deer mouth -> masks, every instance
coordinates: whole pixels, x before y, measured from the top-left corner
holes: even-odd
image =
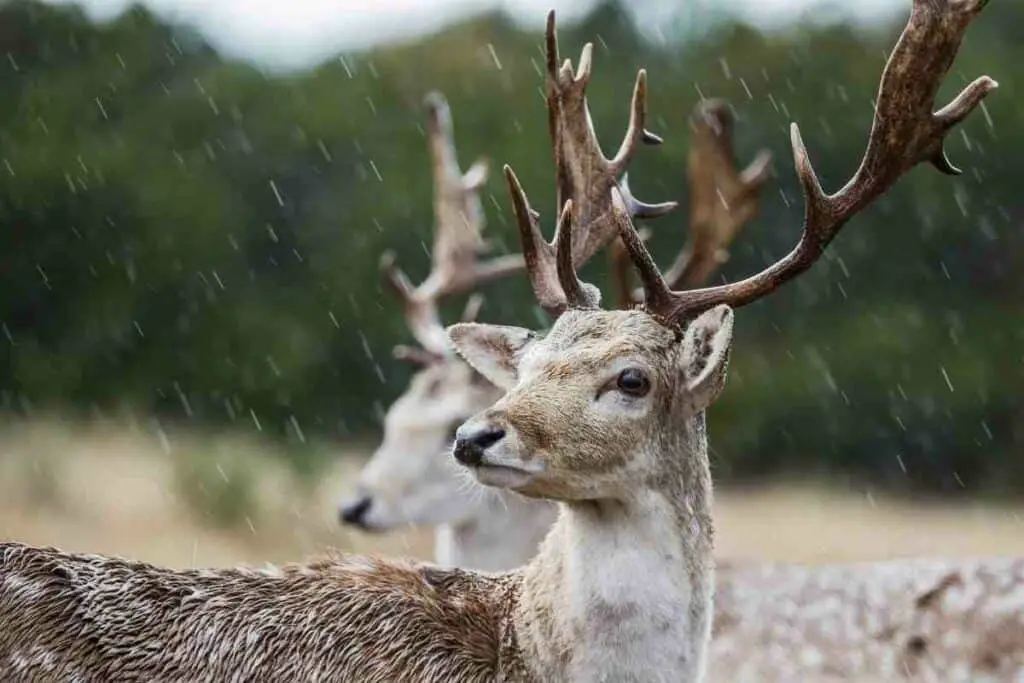
[[[527,468],[506,464],[493,464],[483,462],[471,468],[474,475],[478,482],[484,485],[497,488],[515,489],[524,486],[534,479],[538,472]]]

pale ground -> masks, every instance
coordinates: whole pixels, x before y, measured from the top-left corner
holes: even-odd
[[[257,440],[232,437],[162,436],[146,430],[72,427],[47,420],[0,427],[0,539],[54,545],[71,550],[115,554],[176,567],[233,565],[296,560],[326,548],[430,558],[431,533],[412,529],[386,536],[370,536],[340,528],[335,521],[335,502],[349,487],[366,449],[339,455],[326,473],[304,482],[267,456],[267,445]],[[721,557],[810,562],[852,561],[923,555],[958,556],[1024,554],[1024,506],[1000,507],[975,504],[939,507],[907,504],[872,496],[837,495],[808,487],[788,486],[751,493],[725,492],[717,496],[718,549]],[[186,501],[209,487],[211,497],[232,480],[240,463],[255,470],[254,499],[232,527],[218,527]],[[204,466],[205,477],[182,478],[197,461]]]

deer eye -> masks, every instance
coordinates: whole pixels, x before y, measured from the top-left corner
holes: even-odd
[[[627,368],[618,375],[616,382],[616,386],[618,390],[627,395],[635,397],[643,397],[650,391],[650,382],[647,376],[642,370],[635,368]]]

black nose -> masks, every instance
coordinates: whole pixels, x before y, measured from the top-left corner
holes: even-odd
[[[502,439],[506,433],[504,429],[496,427],[485,427],[466,436],[457,437],[453,447],[454,456],[458,462],[470,466],[477,465],[482,461],[485,450]]]
[[[339,518],[341,523],[362,527],[365,527],[365,516],[372,504],[372,498],[369,496],[363,496],[352,502],[342,505],[339,511]]]

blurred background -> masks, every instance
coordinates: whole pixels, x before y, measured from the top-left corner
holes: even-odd
[[[648,69],[650,125],[667,142],[639,152],[629,183],[642,200],[681,200],[679,213],[651,223],[653,250],[667,262],[686,239],[688,114],[701,97],[724,97],[735,107],[737,155],[744,164],[763,146],[774,151],[774,174],[758,217],[737,240],[718,278],[737,279],[782,256],[798,239],[803,207],[788,146],[788,124],[797,120],[826,190],[842,185],[859,163],[883,62],[908,14],[910,2],[863,2],[846,14],[827,2],[442,1],[244,3],[236,0],[66,3],[12,0],[0,7],[0,538],[118,554],[179,566],[294,559],[327,546],[429,557],[428,531],[369,537],[337,527],[335,505],[380,437],[380,419],[412,371],[391,358],[391,345],[410,341],[401,312],[378,278],[378,256],[390,247],[415,282],[426,275],[433,214],[422,97],[432,88],[447,95],[463,168],[480,155],[493,161],[484,195],[488,234],[500,252],[519,249],[499,164],[512,164],[550,231],[554,206],[554,177],[542,90],[543,20],[549,5],[559,9],[562,54],[576,59],[584,41],[596,44],[589,105],[606,151],[619,145],[637,68]],[[1024,212],[1020,176],[1024,154],[1023,3],[999,0],[974,21],[939,99],[943,103],[974,77],[989,73],[1002,87],[949,139],[950,158],[966,172],[953,179],[921,166],[849,226],[810,274],[739,315],[728,390],[709,416],[723,555],[818,561],[928,554],[1021,553],[1024,549]],[[482,320],[535,327],[545,324],[522,277],[487,285]],[[598,256],[583,274],[609,292],[607,261]],[[444,310],[452,321],[463,303],[457,297]]]

